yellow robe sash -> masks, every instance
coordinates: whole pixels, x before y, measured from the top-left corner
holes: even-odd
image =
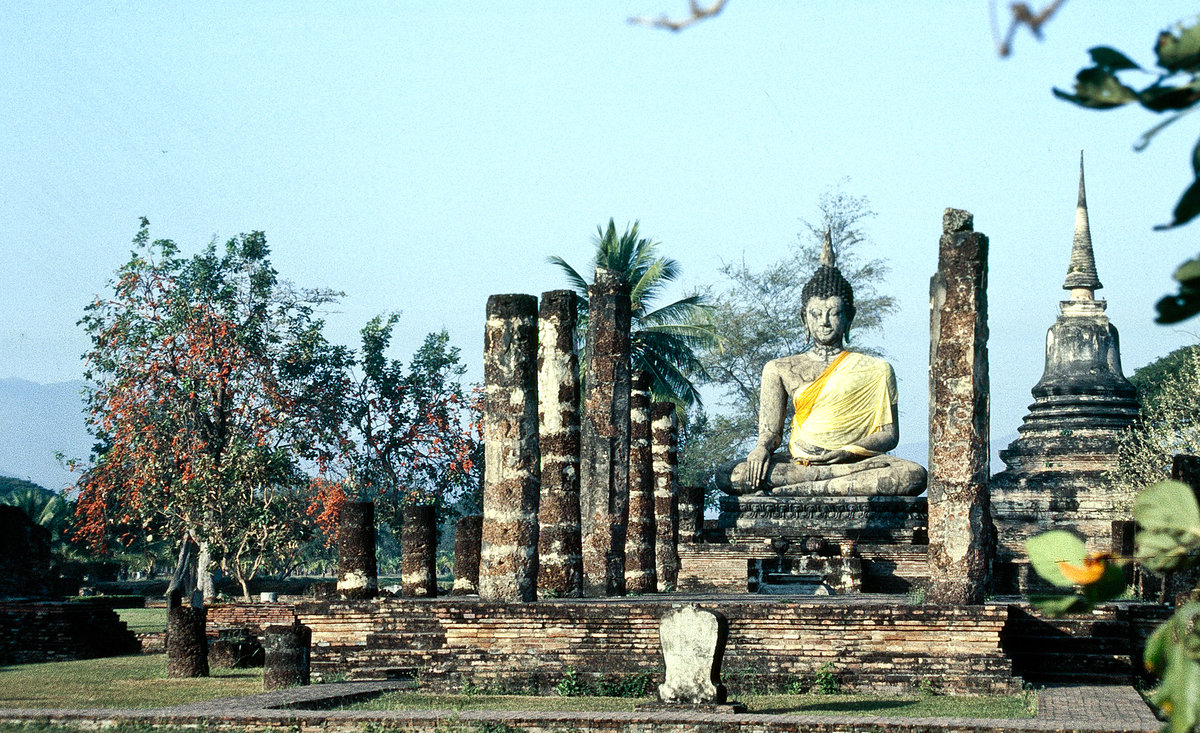
[[[892,407],[896,402],[896,384],[893,370],[886,361],[857,353],[843,352],[817,378],[794,398],[794,411],[789,450],[794,459],[800,460],[811,455],[803,448],[805,444],[828,450],[845,449],[860,455],[875,454],[854,444],[892,421]]]

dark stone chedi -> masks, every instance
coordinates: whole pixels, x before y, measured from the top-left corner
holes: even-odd
[[[540,495],[540,463],[538,433],[537,365],[537,299],[530,295],[490,295],[487,304],[484,356],[485,401],[484,408],[485,473],[483,495],[483,519],[478,589],[481,599],[496,602],[532,601],[536,598],[538,523],[538,506]]]
[[[630,429],[630,393],[631,385],[630,344],[631,309],[629,285],[618,272],[597,266],[593,283],[589,288],[589,315],[586,339],[586,391],[581,425],[580,492],[584,592],[585,596],[623,595],[625,591],[625,547],[628,512]]]
[[[538,401],[541,472],[541,496],[539,509],[538,566],[538,588],[540,594],[561,597],[579,597],[582,592],[582,557],[581,553],[579,453],[580,449],[579,380],[578,360],[574,347],[578,296],[571,290],[558,290],[543,293],[540,302],[538,326]]]
[[[991,521],[988,515],[989,401],[987,302],[986,296],[988,239],[973,230],[973,217],[966,211],[947,209],[943,216],[943,233],[939,242],[938,270],[931,280],[931,330],[929,384],[930,398],[928,512],[928,556],[929,584],[926,597],[931,603],[961,605],[983,603],[991,579]]]
[[[1032,390],[1034,401],[1019,428],[1019,437],[999,453],[1007,468],[991,478],[991,508],[997,531],[997,591],[1018,590],[1027,537],[1052,529],[1071,529],[1087,539],[1089,551],[1109,551],[1107,540],[1113,520],[1129,519],[1128,508],[1133,496],[1106,482],[1102,475],[1114,465],[1118,434],[1137,418],[1139,405],[1136,389],[1122,374],[1117,330],[1106,317],[1106,302],[1095,298],[1095,291],[1101,288],[1092,247],[1081,157],[1078,197],[1070,261],[1064,287],[1070,298],[1060,302],[1058,318],[1046,334],[1045,372]]]

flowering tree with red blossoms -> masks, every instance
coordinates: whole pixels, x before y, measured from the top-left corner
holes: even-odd
[[[76,535],[97,550],[170,536],[199,543],[201,572],[216,567],[237,580],[247,596],[249,580],[266,567],[283,567],[314,534],[313,523],[328,531],[347,497],[373,500],[384,506],[383,517],[398,523],[399,511],[407,502],[445,504],[474,486],[478,478],[479,430],[460,382],[464,369],[445,332],[430,334],[407,366],[385,355],[398,316],[376,317],[363,328],[361,351],[327,342],[316,310],[338,295],[328,291],[298,290],[278,279],[262,232],[245,234],[188,258],[170,240],[149,241],[149,223],[143,218],[130,260],[116,272],[110,297],[95,299],[80,322],[93,343],[86,357],[90,430],[97,440],[93,462],[80,479]]]
[[[315,370],[295,363],[284,370],[283,358],[293,343],[319,333],[322,324],[312,312],[335,295],[324,291],[297,291],[279,280],[270,265],[265,238],[261,232],[239,235],[219,250],[214,243],[192,258],[181,257],[170,240],[149,241],[149,222],[143,218],[130,260],[116,272],[110,297],[95,299],[80,322],[91,339],[92,349],[85,355],[90,429],[97,441],[92,464],[80,479],[76,534],[98,550],[115,540],[125,545],[157,535],[193,539],[248,595],[247,582],[272,558],[287,553],[304,539],[305,526],[294,519],[303,512],[308,484],[299,460],[319,438],[319,428],[293,409]]]

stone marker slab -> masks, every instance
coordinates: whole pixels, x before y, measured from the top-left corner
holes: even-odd
[[[665,663],[665,682],[659,686],[659,697],[662,702],[687,705],[719,704],[726,701],[726,689],[720,682],[720,668],[728,632],[727,622],[722,615],[700,609],[694,605],[684,605],[673,609],[663,616],[660,625],[660,637]]]

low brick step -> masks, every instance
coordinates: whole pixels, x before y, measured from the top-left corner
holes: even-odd
[[[446,642],[446,635],[441,632],[422,632],[418,633],[405,633],[401,634],[379,633],[368,634],[366,638],[366,645],[368,649],[379,650],[437,649],[444,647]]]
[[[415,689],[418,672],[416,667],[369,667],[352,669],[347,675],[347,681],[412,681],[411,687]]]

